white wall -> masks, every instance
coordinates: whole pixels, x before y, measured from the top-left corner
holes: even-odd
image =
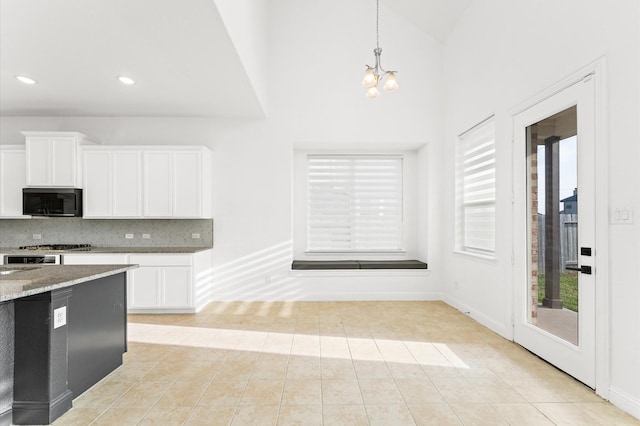
[[[608,199],[596,200],[611,207],[630,206],[639,214],[638,168],[640,132],[637,125],[639,114],[639,3],[635,0],[608,2],[596,0],[544,0],[533,2],[502,0],[488,0],[472,3],[445,44],[446,113],[445,190],[445,209],[454,207],[454,146],[455,136],[491,114],[496,113],[497,173],[497,244],[495,261],[483,261],[453,254],[454,224],[451,215],[444,216],[444,274],[445,299],[506,337],[512,337],[511,319],[512,307],[511,268],[512,230],[511,209],[511,159],[510,110],[603,55],[606,65],[604,85],[608,112],[604,118],[608,127],[599,143],[608,144]],[[609,351],[610,387],[598,391],[629,412],[640,418],[640,337],[637,330],[640,319],[640,275],[636,267],[639,256],[640,222],[631,225],[609,225],[607,230],[609,251],[607,255],[609,273],[597,275],[597,286],[606,286],[610,302],[610,344]]]
[[[214,267],[217,279],[214,297],[220,299],[250,300],[263,299],[405,298],[412,299],[439,298],[441,263],[439,245],[439,208],[440,142],[442,131],[442,46],[385,8],[380,8],[384,23],[380,29],[384,65],[398,70],[399,91],[392,93],[383,92],[378,99],[368,100],[360,83],[367,63],[373,63],[375,42],[375,5],[367,0],[314,2],[294,0],[270,1],[268,42],[269,64],[267,70],[269,107],[267,119],[254,121],[226,119],[127,117],[2,117],[0,124],[0,144],[21,143],[20,130],[78,130],[106,144],[203,144],[213,148]],[[303,143],[369,145],[373,144],[425,146],[418,155],[420,163],[428,165],[419,172],[422,195],[417,204],[417,229],[427,237],[417,245],[418,252],[425,255],[432,270],[428,275],[403,275],[398,280],[357,277],[290,276],[292,240],[292,162],[294,145]]]
[[[400,90],[368,101],[360,84],[365,63],[373,63],[375,10],[367,0],[308,2],[296,0],[272,0],[269,5],[268,119],[256,121],[191,118],[101,117],[1,117],[0,144],[21,143],[20,130],[79,130],[106,144],[204,144],[214,149],[214,253],[217,278],[215,292],[221,299],[312,299],[398,297],[382,278],[369,285],[367,277],[302,277],[289,275],[292,238],[292,160],[294,143],[406,143],[427,146],[419,152],[420,162],[429,165],[420,171],[427,195],[419,203],[418,229],[429,236],[420,242],[419,253],[428,253],[429,276],[405,276],[399,289],[406,298],[434,298],[444,289],[446,300],[505,336],[511,336],[511,254],[509,110],[604,54],[607,60],[609,174],[609,206],[630,205],[636,209],[636,224],[609,226],[609,276],[599,277],[598,284],[607,286],[610,299],[610,360],[612,400],[640,417],[640,333],[640,277],[636,267],[640,252],[640,205],[638,161],[640,157],[639,96],[640,19],[637,0],[541,0],[537,1],[483,0],[471,4],[443,49],[438,43],[381,6],[381,42],[384,66],[398,70]],[[495,112],[498,150],[497,158],[498,236],[495,262],[475,259],[453,254],[454,136]]]
[[[268,42],[265,36],[267,30],[268,0],[215,0],[216,5],[238,55],[245,69],[263,108],[267,110],[267,86],[268,82],[265,70],[268,62]]]
[[[219,286],[221,296],[232,300],[240,293],[246,298],[260,298],[265,291],[272,297],[306,299],[357,298],[382,298],[394,293],[392,280],[367,281],[356,277],[290,276],[288,271],[291,259],[292,243],[292,176],[293,147],[306,144],[346,144],[359,145],[407,143],[433,145],[433,155],[428,158],[434,174],[438,173],[437,146],[441,132],[440,110],[441,46],[385,9],[383,56],[387,65],[399,70],[400,91],[393,93],[382,93],[378,99],[368,100],[360,84],[366,63],[372,63],[375,39],[375,8],[366,16],[371,2],[359,0],[346,3],[335,0],[320,3],[282,0],[270,3],[269,79],[270,83],[268,120],[250,126],[227,123],[223,131],[225,143],[216,145],[214,153],[218,165],[215,169],[217,191],[214,195],[216,260],[221,278]],[[432,298],[439,290],[439,266],[428,276],[399,278],[406,287],[405,298]],[[439,219],[435,207],[425,214],[425,206],[421,206],[421,226],[433,229],[433,243],[438,241],[437,226],[429,226]],[[423,188],[437,199],[439,190],[433,185]],[[427,260],[432,263],[438,252],[435,243]]]

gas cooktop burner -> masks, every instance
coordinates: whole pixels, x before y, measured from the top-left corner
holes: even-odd
[[[24,250],[89,250],[92,246],[89,244],[53,244],[51,245],[44,245],[24,246],[18,248]]]

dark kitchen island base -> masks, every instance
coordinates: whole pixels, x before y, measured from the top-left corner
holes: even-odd
[[[13,395],[13,423],[17,425],[26,424],[49,424],[71,408],[72,400],[122,364],[122,356],[126,349],[126,273],[122,272],[60,289],[16,299],[14,303],[15,317],[15,361]]]

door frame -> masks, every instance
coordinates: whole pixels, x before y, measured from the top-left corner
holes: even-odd
[[[511,141],[512,213],[511,283],[519,282],[515,260],[516,244],[528,239],[514,238],[521,229],[516,229],[518,222],[514,219],[515,199],[514,173],[518,170],[516,163],[519,159],[514,158],[515,148],[515,119],[518,114],[580,81],[589,74],[593,74],[595,93],[594,105],[595,113],[594,133],[595,141],[594,192],[596,201],[595,212],[595,241],[597,242],[594,267],[594,273],[598,275],[595,293],[595,392],[605,399],[609,399],[610,373],[610,321],[611,317],[609,287],[609,242],[608,161],[608,146],[606,113],[607,109],[606,76],[606,57],[601,57],[576,71],[508,111]],[[522,302],[516,299],[518,292],[510,285],[512,339],[514,335],[516,304]]]

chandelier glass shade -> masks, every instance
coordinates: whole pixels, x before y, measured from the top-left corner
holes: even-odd
[[[381,56],[382,50],[379,45],[379,0],[376,0],[376,47],[373,51],[375,56],[375,66],[366,65],[366,69],[364,77],[361,83],[363,87],[367,88],[366,96],[369,98],[374,98],[378,97],[380,93],[378,87],[378,83],[382,80],[384,80],[383,89],[386,91],[394,91],[399,88],[396,76],[397,71],[388,71],[384,70],[381,64]]]

